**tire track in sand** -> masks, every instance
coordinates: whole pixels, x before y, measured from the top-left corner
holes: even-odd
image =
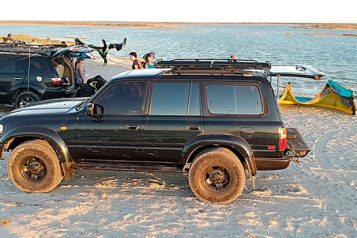
[[[317,139],[315,143],[316,145],[314,152],[316,157],[316,161],[317,161],[319,167],[325,169],[333,169],[333,167],[330,160],[328,159],[326,151],[326,146],[327,144],[336,133],[337,135],[337,131],[330,131]]]

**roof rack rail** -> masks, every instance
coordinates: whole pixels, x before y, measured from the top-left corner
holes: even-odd
[[[271,68],[271,64],[269,62],[261,63],[254,60],[248,60],[240,59],[236,60],[226,59],[185,59],[163,60],[160,59],[155,62],[155,68],[172,68],[179,71],[184,70],[209,70],[222,71],[241,72],[245,70],[250,70],[254,69],[259,70],[268,70]]]
[[[0,52],[13,53],[27,53],[32,52],[30,53],[48,54],[52,51],[57,49],[67,47],[63,45],[46,44],[48,45],[36,44],[29,44],[18,42],[14,43],[0,43]]]

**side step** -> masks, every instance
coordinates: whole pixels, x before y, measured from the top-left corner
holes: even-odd
[[[82,170],[96,170],[119,171],[125,171],[146,172],[150,172],[173,173],[182,173],[182,167],[176,166],[172,166],[165,164],[153,164],[143,163],[145,164],[137,163],[129,163],[117,162],[111,163],[105,162],[101,163],[87,162],[80,162],[73,165],[72,168]]]

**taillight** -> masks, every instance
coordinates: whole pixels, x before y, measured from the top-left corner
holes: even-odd
[[[58,77],[51,77],[51,80],[53,84],[58,85],[62,85],[62,79]]]
[[[280,142],[279,145],[280,143],[279,149],[280,147],[280,151],[284,151],[286,146],[287,139],[286,134],[286,128],[280,128],[279,131]]]

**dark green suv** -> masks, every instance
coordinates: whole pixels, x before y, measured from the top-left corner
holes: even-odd
[[[275,170],[287,168],[292,157],[303,157],[308,153],[309,149],[295,129],[287,129],[282,121],[275,96],[266,74],[270,68],[270,64],[252,61],[208,60],[175,60],[157,62],[156,69],[139,70],[122,73],[112,79],[91,98],[51,100],[40,102],[15,110],[0,120],[0,146],[2,159],[4,151],[11,151],[8,161],[8,174],[14,185],[24,192],[49,192],[59,184],[64,176],[67,181],[72,177],[75,169],[96,169],[126,171],[170,172],[187,174],[190,186],[195,195],[202,201],[220,203],[228,203],[236,199],[243,191],[247,172],[254,186],[254,177],[258,170]]]

